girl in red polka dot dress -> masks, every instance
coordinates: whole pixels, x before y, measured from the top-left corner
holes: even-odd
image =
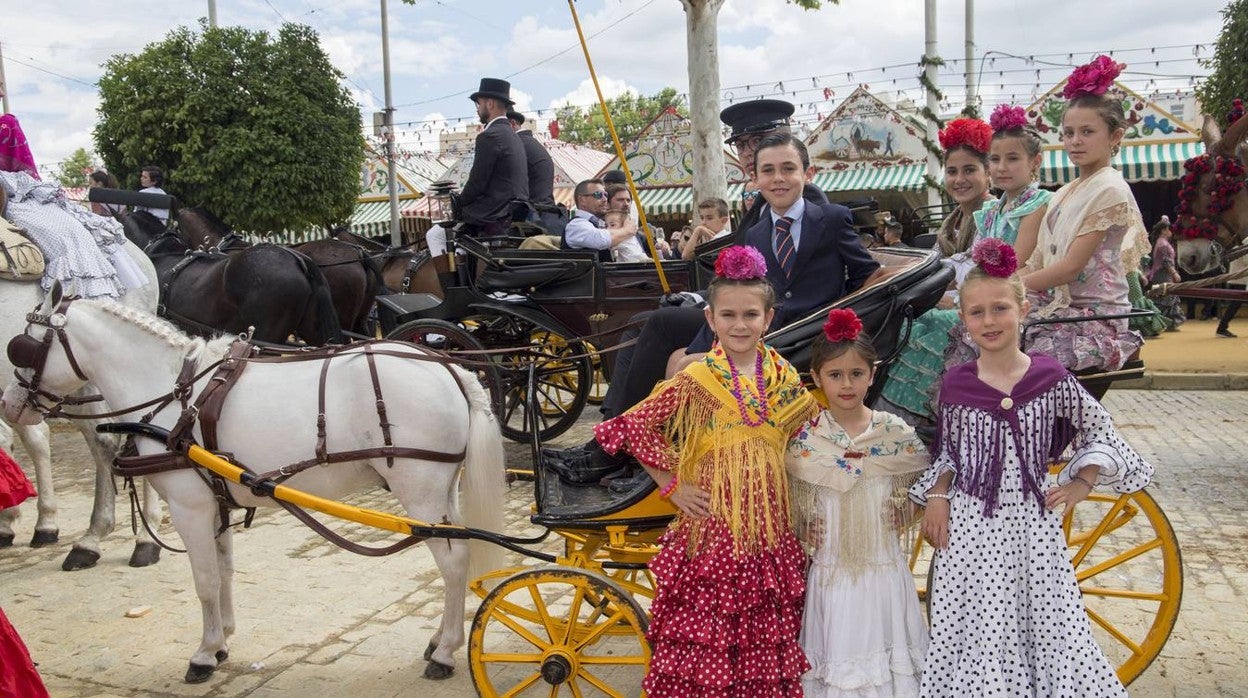
[[[650,563],[658,585],[648,635],[654,653],[643,686],[651,698],[709,696],[756,698],[801,696],[800,676],[810,668],[798,643],[805,586],[805,553],[792,531],[788,510],[789,494],[783,456],[788,439],[819,409],[790,364],[760,341],[774,314],[774,291],[766,278],[766,264],[757,249],[733,246],[720,254],[708,295],[707,321],[717,338],[710,354],[656,387],[648,398],[620,416],[596,426],[594,434],[607,452],[627,451],[639,460],[680,513],[660,542],[664,548]]]

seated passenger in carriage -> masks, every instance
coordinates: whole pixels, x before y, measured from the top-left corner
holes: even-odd
[[[578,183],[573,193],[577,208],[576,215],[566,224],[562,246],[567,249],[582,249],[599,250],[605,261],[645,261],[649,259],[637,239],[635,226],[627,225],[609,231],[604,217],[610,209],[609,198],[601,180],[593,179]]]
[[[98,216],[66,198],[64,191],[56,184],[41,181],[27,141],[16,117],[4,114],[0,119],[0,213],[38,246],[44,257],[46,265],[41,283],[44,289],[50,289],[54,280],[76,289],[77,294],[85,298],[107,297],[119,298],[129,289],[140,288],[148,280],[136,263],[123,251],[126,239],[120,223],[110,217]]]
[[[805,201],[802,187],[812,177],[807,150],[801,140],[786,133],[774,133],[759,144],[754,170],[769,205],[761,221],[745,232],[746,243],[760,251],[767,263],[767,277],[775,288],[780,302],[770,329],[776,329],[863,287],[881,266],[861,246],[848,210],[841,206]],[[663,376],[672,350],[687,346],[687,354],[676,370],[701,359],[713,342],[700,308],[671,308],[658,311],[647,321],[625,371],[614,377],[603,409],[609,418],[642,400]],[[544,454],[547,464],[567,482],[591,483],[615,469],[632,467],[626,460],[609,457],[592,441],[583,447]]]
[[[514,103],[509,96],[510,84],[502,79],[482,78],[479,90],[469,96],[476,105],[479,118],[485,128],[475,137],[474,158],[468,179],[458,199],[463,219],[461,234],[472,236],[502,236],[511,225],[513,200],[529,200],[528,173],[524,146],[508,122],[507,111]],[[430,254],[437,259],[446,253],[446,230],[435,224],[425,235]]]

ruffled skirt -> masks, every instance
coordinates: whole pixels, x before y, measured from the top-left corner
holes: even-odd
[[[805,586],[805,555],[795,536],[787,534],[775,548],[748,555],[734,554],[731,535],[722,523],[713,522],[717,530],[705,534],[706,545],[691,557],[687,554],[689,536],[681,527],[667,533],[660,541],[664,548],[649,564],[658,585],[648,635],[654,653],[643,686],[650,697],[794,698],[802,695],[800,676],[811,668],[798,642]]]
[[[836,571],[835,564],[815,564],[810,571],[801,642],[814,668],[802,680],[806,698],[897,698],[918,696],[920,679],[929,638],[910,570],[904,555],[898,549],[896,559],[890,564],[873,565],[854,578]]]
[[[36,491],[18,464],[4,451],[0,449],[0,509],[5,509],[18,505],[26,499],[36,495]]]
[[[950,331],[958,322],[957,310],[953,309],[932,309],[917,318],[913,323],[908,341],[889,370],[888,378],[882,392],[883,397],[891,403],[919,416],[930,418],[934,415],[934,396],[945,367],[944,357],[950,342]]]

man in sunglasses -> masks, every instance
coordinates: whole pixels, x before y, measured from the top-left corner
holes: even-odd
[[[631,226],[611,230],[607,229],[603,217],[609,209],[610,203],[603,182],[597,178],[579,182],[574,191],[576,214],[565,227],[563,242],[568,249],[590,249],[608,252],[613,249],[634,246],[638,249],[633,251],[644,256],[636,239],[636,228]]]

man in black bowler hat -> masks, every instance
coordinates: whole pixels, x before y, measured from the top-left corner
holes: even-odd
[[[546,148],[536,139],[531,129],[525,126],[526,118],[523,114],[510,109],[506,113],[508,121],[522,143],[526,159],[529,200],[538,217],[537,223],[543,227],[550,235],[562,235],[563,228],[567,221],[557,206],[553,196],[553,182],[555,174],[553,160]]]
[[[479,90],[469,96],[475,104],[480,121],[486,126],[475,138],[474,158],[468,179],[458,199],[465,225],[461,232],[470,235],[503,235],[510,224],[512,199],[529,199],[527,167],[524,146],[507,121],[507,111],[514,104],[509,95],[510,85],[505,79],[481,78]],[[446,237],[443,229],[435,224],[426,235],[431,255],[436,257],[446,252]]]
[[[733,104],[723,109],[720,114],[721,121],[732,129],[731,135],[724,142],[734,147],[740,164],[747,175],[752,176],[754,169],[754,156],[758,146],[765,137],[774,133],[790,133],[789,119],[795,110],[794,105],[783,100],[771,99],[762,99]],[[753,203],[745,213],[735,229],[733,244],[741,244],[744,240],[744,233],[757,223],[765,203],[762,196],[753,196]],[[824,193],[812,183],[805,183],[802,197],[808,201],[824,204],[829,202]]]

